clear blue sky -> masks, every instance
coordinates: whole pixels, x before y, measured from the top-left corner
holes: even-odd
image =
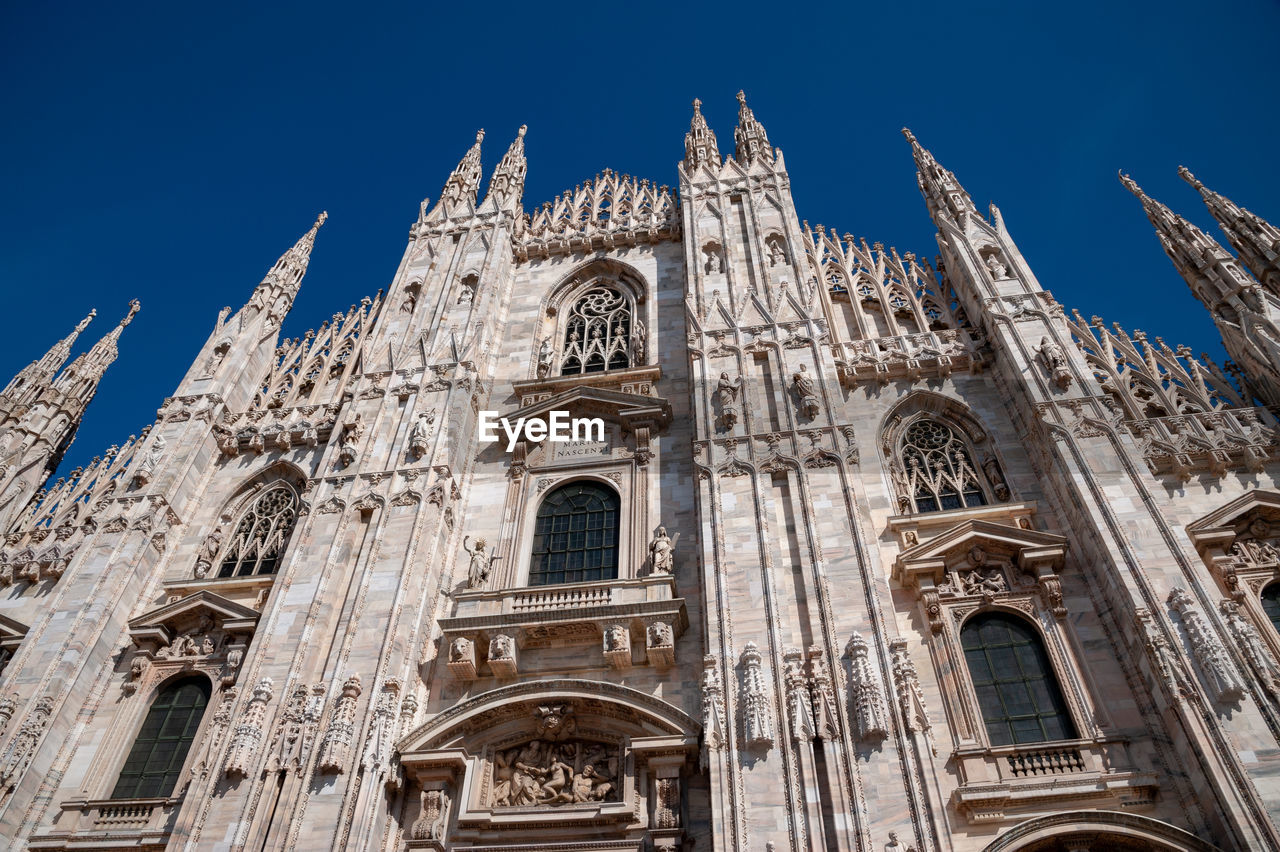
[[[1212,224],[1196,194],[1175,175],[1179,163],[1256,213],[1280,221],[1279,3],[1254,0],[1217,4],[1173,2],[812,4],[582,4],[407,4],[397,7],[322,2],[252,9],[249,4],[6,3],[0,13],[0,108],[6,118],[0,138],[0,268],[9,332],[0,352],[1,384],[96,306],[100,314],[81,346],[107,331],[136,296],[143,304],[63,466],[68,469],[146,425],[190,364],[223,305],[240,305],[274,261],[324,208],[330,212],[285,335],[297,335],[390,282],[423,196],[434,198],[479,127],[486,128],[486,175],[522,123],[528,123],[526,210],[607,167],[673,185],[695,95],[729,153],[739,87],[786,156],[800,217],[931,257],[937,250],[900,128],[907,124],[963,182],[981,208],[994,199],[1043,285],[1069,307],[1219,353],[1216,332],[1160,249],[1137,203],[1115,180],[1118,167],[1204,228]]]

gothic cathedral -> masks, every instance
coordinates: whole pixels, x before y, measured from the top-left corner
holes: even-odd
[[[523,127],[480,192],[482,132],[415,223],[391,286],[297,338],[279,339],[325,214],[278,260],[241,308],[223,310],[183,379],[147,431],[50,481],[133,313],[66,366],[85,321],[0,393],[0,827],[8,848],[42,850],[561,850],[659,852],[1254,850],[1280,845],[1280,230],[1183,173],[1222,227],[1229,250],[1125,178],[1178,270],[1219,328],[1231,361],[1224,365],[1065,309],[1035,278],[996,208],[980,212],[955,177],[905,130],[939,249],[933,261],[799,220],[784,160],[741,95],[730,158],[695,105],[675,188],[608,171],[526,212]]]

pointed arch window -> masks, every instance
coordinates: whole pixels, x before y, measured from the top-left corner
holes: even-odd
[[[973,465],[972,456],[966,443],[953,427],[940,420],[925,418],[911,423],[903,434],[900,455],[907,495],[917,513],[944,511],[986,505],[987,501],[980,477]]]
[[[606,487],[590,482],[574,482],[553,490],[539,507],[535,523],[533,548],[529,578],[530,586],[597,581],[618,578],[619,513],[620,503],[617,493]]]
[[[1020,618],[1000,613],[985,613],[970,619],[961,630],[961,640],[966,662],[977,696],[991,746],[999,746],[1076,738],[1076,731],[1042,641],[1032,626]]]
[[[210,683],[204,677],[189,677],[167,684],[156,696],[138,733],[110,799],[154,798],[172,795],[179,779],[183,765],[198,730],[210,697]]]
[[[261,574],[274,574],[298,514],[298,496],[288,484],[278,483],[268,488],[251,503],[241,516],[223,553],[218,574],[220,578]]]
[[[599,285],[590,288],[578,298],[570,309],[565,326],[561,372],[565,375],[601,372],[630,367],[631,339],[633,324],[630,302],[621,292],[610,286]]]

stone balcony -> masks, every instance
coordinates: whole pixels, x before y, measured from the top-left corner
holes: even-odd
[[[961,748],[954,753],[951,762],[961,782],[952,794],[951,801],[971,824],[995,822],[1016,818],[1021,819],[1034,812],[1060,810],[1064,800],[1093,800],[1091,806],[1127,810],[1149,806],[1156,795],[1158,784],[1154,773],[1132,769],[1127,740],[1073,740],[1023,744],[1014,746]]]
[[[182,798],[148,798],[143,799],[87,800],[69,800],[61,803],[61,810],[51,828],[35,836],[28,845],[29,849],[54,850],[113,850],[125,848],[139,850],[160,850],[165,848],[181,804]]]
[[[671,666],[675,661],[675,642],[689,624],[684,600],[675,596],[675,581],[670,575],[660,574],[636,579],[464,592],[457,594],[455,616],[440,620],[443,631],[442,651],[447,657],[450,673],[464,681],[486,676],[513,677],[520,670],[520,656],[536,653],[549,659],[562,649],[570,649],[571,659],[580,665],[594,661],[620,669],[636,665]],[[596,652],[584,652],[581,646],[595,646]]]

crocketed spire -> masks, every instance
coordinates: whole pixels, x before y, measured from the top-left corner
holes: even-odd
[[[735,147],[735,159],[744,166],[760,159],[767,163],[773,163],[773,153],[764,126],[756,119],[747,104],[744,92],[740,90],[737,95],[739,106],[738,124],[734,131]]]
[[[698,98],[693,103],[694,112],[691,122],[690,129],[686,135],[685,144],[686,154],[684,163],[687,171],[691,172],[704,163],[711,163],[717,170],[722,164],[715,134],[710,128],[700,110],[701,102]]]
[[[940,217],[952,220],[963,225],[970,216],[978,217],[978,213],[970,197],[953,173],[940,165],[930,151],[921,146],[912,132],[904,127],[901,131],[910,144],[917,169],[918,183],[932,217],[937,224]]]
[[[1280,229],[1220,194],[1208,188],[1185,167],[1179,167],[1180,176],[1199,191],[1209,211],[1217,221],[1240,260],[1272,294],[1280,297]]]

